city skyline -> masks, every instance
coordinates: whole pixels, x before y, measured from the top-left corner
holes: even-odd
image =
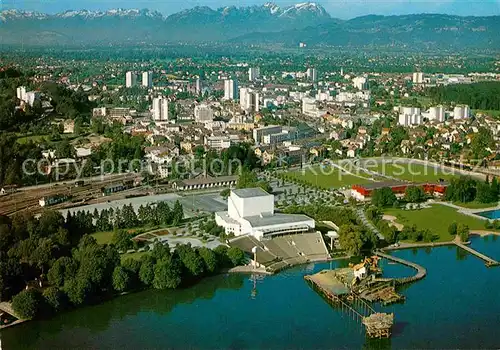
[[[364,0],[346,1],[336,0],[334,1],[316,1],[334,18],[348,19],[369,14],[384,15],[400,15],[418,13],[439,13],[464,16],[469,15],[477,16],[500,15],[500,0],[480,0],[476,1],[456,0],[444,0],[436,1],[424,0],[420,1],[402,0],[381,1],[377,0]],[[177,12],[199,6],[207,6],[214,9],[227,6],[243,7],[257,5],[263,5],[266,1],[255,1],[243,2],[231,0],[216,1],[212,0],[194,1],[170,1],[165,3],[154,0],[127,0],[118,2],[114,0],[98,1],[92,1],[70,0],[66,1],[54,0],[44,2],[29,0],[25,1],[7,0],[1,4],[3,10],[12,9],[50,13],[57,13],[72,10],[99,10],[103,11],[115,8],[132,8],[156,10],[167,16]],[[272,1],[280,7],[290,6],[298,2],[283,0]]]

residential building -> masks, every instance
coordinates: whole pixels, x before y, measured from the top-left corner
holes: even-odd
[[[224,99],[227,100],[237,100],[238,98],[238,83],[236,79],[228,79],[224,80]]]
[[[158,97],[153,99],[152,108],[153,119],[156,121],[168,121],[169,119],[169,110],[168,99],[163,97]]]
[[[423,72],[415,72],[413,73],[412,82],[415,84],[422,84],[424,81],[424,76]]]
[[[126,84],[125,84],[127,88],[129,88],[135,86],[137,83],[137,76],[135,72],[128,71],[127,73],[126,71]]]
[[[153,74],[151,71],[147,71],[142,73],[142,86],[148,88],[152,88],[153,86]]]
[[[470,116],[470,109],[468,105],[457,105],[456,107],[455,105],[453,112],[453,116],[455,120],[460,119],[468,119]]]
[[[240,88],[240,108],[248,112],[252,111],[256,112],[260,111],[260,94],[257,92],[249,88]]]
[[[316,69],[311,67],[312,68],[308,68],[306,72],[306,76],[310,81],[315,82],[317,81],[317,71]]]
[[[263,137],[267,135],[275,134],[283,132],[282,131],[282,126],[276,125],[272,125],[263,127],[253,129],[253,138],[256,144],[259,144],[263,142]]]
[[[195,106],[194,111],[195,121],[203,123],[208,122],[212,122],[213,120],[213,112],[209,105],[204,104],[200,104],[200,105]]]
[[[205,137],[205,145],[208,147],[218,150],[226,149],[230,147],[231,145],[231,138],[228,136],[207,136],[209,137]]]
[[[357,89],[361,91],[369,89],[368,88],[368,78],[365,76],[361,76],[353,78],[352,83],[353,81],[353,86]]]
[[[249,81],[254,81],[260,78],[260,68],[258,67],[250,67],[248,71],[249,77]]]

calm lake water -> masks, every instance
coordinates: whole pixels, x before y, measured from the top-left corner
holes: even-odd
[[[500,324],[499,290],[500,286],[500,268],[486,268],[482,261],[453,247],[441,247],[432,249],[404,250],[392,254],[419,263],[427,268],[428,276],[400,291],[406,296],[406,303],[383,308],[377,305],[376,309],[395,313],[394,333],[392,339],[379,341],[367,340],[359,324],[329,305],[304,282],[303,276],[323,269],[347,264],[347,261],[306,265],[254,280],[250,276],[238,275],[219,276],[205,280],[190,289],[175,291],[148,291],[124,296],[103,304],[65,313],[46,321],[36,321],[0,332],[2,350],[29,348],[57,349],[62,348],[111,348],[115,349],[170,348],[294,349],[413,348],[500,348],[500,339],[497,334]],[[472,247],[500,260],[500,243],[493,237],[473,239]],[[405,276],[413,272],[407,268],[383,261],[385,274],[393,277]]]

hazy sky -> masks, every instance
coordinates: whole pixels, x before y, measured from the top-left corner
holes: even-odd
[[[345,19],[368,14],[382,14],[386,15],[393,14],[424,13],[443,13],[461,15],[500,15],[500,0],[366,0],[317,0],[333,17]],[[145,8],[157,10],[166,15],[196,6],[208,6],[214,8],[226,6],[246,6],[263,4],[267,0],[251,0],[247,1],[231,0],[0,0],[0,5],[5,9],[13,8],[25,10],[32,10],[49,13],[61,12],[67,10],[87,9],[92,10],[104,10],[112,8]],[[276,5],[284,6],[305,1],[305,0],[290,1],[286,0],[275,0]]]

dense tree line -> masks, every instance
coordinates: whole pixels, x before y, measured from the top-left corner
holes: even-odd
[[[498,201],[498,197],[500,193],[500,187],[496,178],[494,176],[490,183],[488,176],[484,182],[476,180],[470,177],[461,176],[461,177],[452,179],[445,193],[445,199],[450,201],[457,202],[467,203],[475,200],[481,203],[493,203]]]
[[[153,249],[139,260],[129,259],[121,261],[118,247],[114,244],[101,245],[91,236],[85,233],[86,227],[77,227],[80,223],[74,220],[67,222],[59,212],[47,210],[38,218],[25,214],[19,214],[10,219],[3,217],[0,226],[0,300],[12,299],[13,309],[22,317],[27,319],[46,316],[64,309],[96,302],[117,293],[149,287],[160,289],[177,287],[192,284],[204,276],[212,274],[222,268],[235,266],[244,262],[245,256],[240,249],[221,246],[213,250],[206,248],[194,248],[189,245],[180,245],[173,252],[167,245],[156,243]]]
[[[500,110],[500,82],[495,82],[481,82],[470,84],[456,84],[443,86],[432,87],[426,90],[426,95],[432,98],[437,103],[444,103],[467,104],[473,109],[490,110]]]

